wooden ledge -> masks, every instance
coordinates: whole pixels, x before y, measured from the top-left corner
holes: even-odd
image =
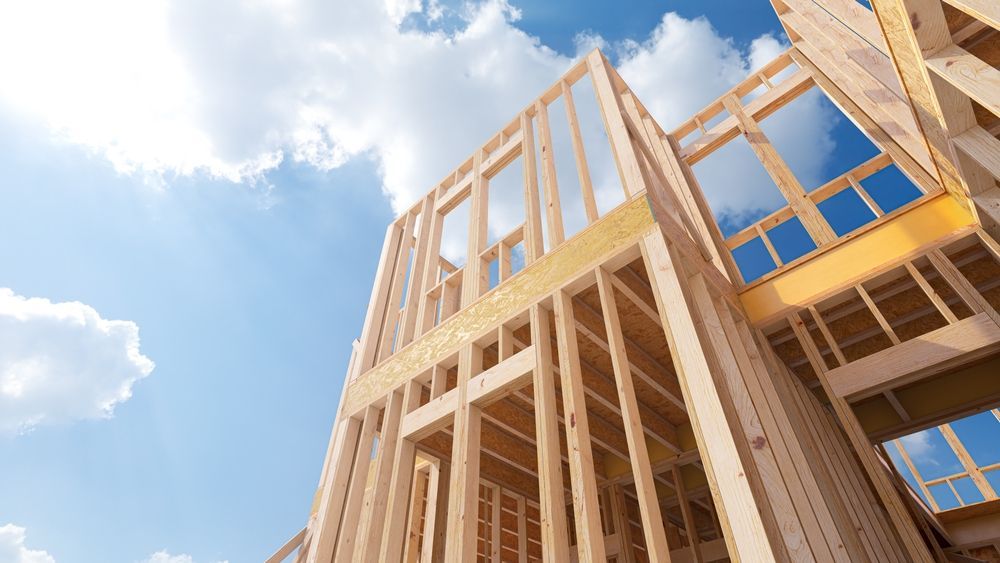
[[[985,313],[980,313],[832,370],[828,373],[831,389],[837,396],[856,401],[978,361],[1000,350],[1000,327]]]

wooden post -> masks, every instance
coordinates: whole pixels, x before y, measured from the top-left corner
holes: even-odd
[[[522,113],[520,117],[520,125],[522,132],[522,148],[524,188],[525,222],[525,265],[531,264],[545,253],[539,199],[534,136],[531,118],[527,113]]]
[[[459,356],[458,407],[455,412],[452,455],[452,468],[448,516],[445,561],[455,563],[475,560],[477,536],[479,477],[480,467],[480,439],[482,412],[480,407],[470,404],[467,399],[469,378],[482,370],[482,349],[473,343],[462,348]]]
[[[523,495],[519,495],[517,501],[517,525],[518,547],[518,563],[528,563],[528,558],[527,548],[528,538],[527,533],[526,500]]]
[[[299,559],[315,560],[321,543],[327,559],[332,558],[333,548],[350,474],[352,448],[356,445],[361,424],[360,420],[343,414],[344,402],[348,394],[350,385],[360,367],[360,343],[356,339],[352,344],[352,351],[347,369],[328,448],[318,486],[319,492],[319,501],[315,514],[308,525],[308,532],[299,553]],[[314,537],[323,539],[312,541]]]
[[[409,510],[403,562],[408,563],[416,563],[422,553],[418,549],[421,532],[420,524],[426,501],[426,497],[429,492],[429,480],[428,467],[424,466],[417,473],[409,495]]]
[[[431,195],[425,198],[421,207],[417,241],[414,247],[411,270],[409,276],[405,300],[405,307],[397,338],[397,349],[401,348],[411,342],[413,339],[421,308],[425,300],[425,292],[428,288],[424,286],[425,281],[424,270],[427,265],[427,255],[431,253],[433,224],[438,214],[434,211],[436,199],[434,190]],[[437,254],[437,244],[433,244],[434,248],[433,253]]]
[[[449,506],[450,493],[450,486],[451,464],[440,462],[438,466],[438,479],[435,491],[433,531],[425,541],[431,543],[431,556],[425,561],[444,561],[446,546],[448,515],[447,510]]]
[[[643,525],[647,551],[651,562],[670,562],[670,557],[648,452],[643,433],[635,391],[626,351],[610,274],[601,267],[596,272],[601,303],[625,430]]]
[[[548,229],[549,248],[554,248],[564,241],[565,237],[552,142],[547,107],[543,101],[539,100],[535,104],[536,117],[538,121],[540,148],[542,163],[542,173],[545,201],[545,210]]]
[[[376,361],[381,361],[393,353],[399,332],[400,303],[403,296],[403,290],[410,261],[410,253],[415,225],[415,214],[411,211],[406,214],[403,228],[401,244],[396,256],[390,288],[383,318],[383,323]]]
[[[689,413],[723,528],[729,553],[754,561],[769,561],[777,559],[763,516],[752,491],[745,466],[728,423],[729,418],[708,363],[709,350],[702,346],[697,326],[688,305],[688,281],[682,272],[679,256],[666,242],[659,229],[653,229],[643,240],[641,246],[653,292]]]
[[[789,322],[805,353],[832,404],[833,408],[851,443],[888,512],[889,518],[901,539],[903,546],[913,561],[929,562],[933,559],[901,499],[878,460],[873,447],[856,416],[847,401],[833,393],[827,375],[826,364],[811,337],[806,330],[802,321],[798,316],[789,317]]]
[[[743,111],[739,98],[732,94],[723,99],[724,106],[738,121],[740,130],[746,138],[750,146],[809,234],[818,247],[837,239],[836,235],[811,199],[807,197],[806,192],[755,121]]]
[[[362,513],[363,521],[354,559],[356,561],[376,561],[378,557],[382,534],[384,527],[394,467],[403,461],[395,457],[402,448],[398,447],[400,426],[404,407],[404,394],[402,390],[389,393],[379,441],[377,461],[372,489],[365,507]]]
[[[359,375],[374,366],[377,357],[379,337],[381,332],[382,322],[391,287],[393,268],[402,238],[402,229],[394,222],[388,226],[387,230],[363,327],[360,342],[360,364]]]
[[[934,497],[928,488],[921,474],[912,461],[903,443],[899,438],[893,441],[896,446],[902,459],[912,474],[919,487],[923,493],[928,504],[934,512],[938,512],[940,509]]]
[[[381,539],[378,557],[369,557],[369,561],[379,560],[384,561],[398,561],[402,557],[405,534],[406,516],[408,505],[408,494],[413,474],[415,459],[415,443],[402,437],[395,442],[396,451],[388,495],[388,505],[385,515],[384,533]],[[419,383],[412,381],[406,385],[403,400],[403,413],[407,414],[419,406],[421,387]],[[376,553],[370,548],[369,552],[372,556]],[[377,541],[374,537],[368,541]]]
[[[417,320],[413,335],[418,338],[432,327],[437,307],[434,306],[436,301],[428,297],[427,292],[439,282],[439,264],[441,259],[440,251],[444,219],[443,215],[433,207],[430,211],[431,219],[426,246],[425,263],[422,271],[423,277],[422,282],[417,286],[418,292],[418,303]],[[443,294],[439,299],[443,302]]]
[[[595,222],[598,218],[599,214],[596,202],[578,119],[573,98],[572,89],[565,79],[560,83],[568,121],[575,160],[586,215],[589,223]]]
[[[423,542],[421,548],[420,561],[427,562],[433,561],[433,551],[436,521],[437,520],[438,492],[441,486],[441,460],[433,459],[429,465],[428,474],[429,475],[424,512]]]
[[[308,561],[331,561],[334,554],[336,538],[342,515],[351,473],[353,454],[358,444],[362,423],[360,419],[347,417],[338,423],[337,436],[332,456],[332,474],[325,480],[320,505],[314,527],[316,540],[310,543]]]
[[[642,182],[642,172],[635,149],[632,144],[626,126],[622,117],[620,96],[611,79],[603,56],[599,50],[595,49],[587,57],[587,64],[607,134],[625,193],[626,200],[644,191],[646,187]]]
[[[623,488],[620,484],[615,484],[610,487],[609,495],[610,499],[611,517],[615,531],[618,537],[619,549],[619,554],[616,559],[624,563],[635,563],[634,542],[633,542],[631,525],[627,510]]]
[[[899,495],[903,498],[911,516],[922,532],[932,549],[936,561],[946,561],[947,559],[934,533],[931,529],[910,489],[895,466],[890,460],[884,444],[879,443],[877,448],[884,466],[889,473]]]
[[[490,515],[489,513],[490,525],[489,557],[490,563],[501,563],[501,501],[502,491],[500,485],[494,485],[490,488],[491,492]]]
[[[997,499],[997,495],[993,488],[983,473],[978,464],[974,461],[962,442],[951,427],[951,425],[946,423],[941,425],[939,428],[946,441],[954,452],[971,479],[983,496],[984,500],[989,501]]]
[[[699,547],[700,541],[696,523],[692,513],[689,501],[681,472],[681,465],[675,465],[672,469],[674,487],[677,494],[679,506],[680,507],[691,554],[693,562],[700,563],[704,561]]]
[[[978,127],[972,103],[968,95],[946,79],[947,72],[933,72],[927,61],[948,49],[963,51],[954,45],[941,2],[934,0],[874,0],[872,6],[885,37],[889,52],[918,122],[944,188],[974,214],[993,235],[997,236],[997,217],[991,214],[988,207],[979,207],[971,201],[974,197],[994,189],[995,184],[989,171],[967,153],[955,148],[952,139]]]
[[[540,499],[540,519],[543,559],[547,562],[560,562],[569,560],[569,541],[567,528],[558,426],[548,312],[538,304],[532,306],[529,312],[533,347],[536,355],[536,365],[533,382]]]
[[[482,150],[477,150],[473,158],[471,195],[469,217],[467,254],[463,280],[463,290],[461,306],[466,307],[476,300],[488,288],[489,276],[488,268],[484,268],[481,254],[485,249],[488,233],[488,182],[483,178],[481,169],[482,157]]]
[[[378,421],[380,409],[369,404],[365,412],[346,498],[345,505],[337,536],[336,547],[333,554],[334,561],[339,562],[352,560],[354,543],[357,538],[358,525],[364,497],[368,474],[371,463],[371,451]]]
[[[606,562],[603,530],[601,525],[590,433],[572,302],[572,296],[561,290],[553,297],[558,347],[559,364],[568,452],[572,487],[579,563]]]

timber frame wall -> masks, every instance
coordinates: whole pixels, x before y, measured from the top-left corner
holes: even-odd
[[[1000,502],[984,476],[1000,466],[977,466],[956,436],[948,442],[962,461],[965,473],[928,483],[910,466],[920,488],[971,477],[985,500],[947,512],[925,504],[903,479],[883,446],[921,429],[940,427],[947,439],[951,421],[1000,406],[1000,245],[1000,140],[1000,5],[991,0],[872,0],[872,10],[852,0],[771,0],[793,47],[672,131],[663,131],[599,51],[592,52],[388,227],[364,326],[353,353],[308,525],[267,561],[309,561],[865,561],[1000,560]],[[804,188],[759,125],[799,96],[817,88],[877,146],[878,155],[814,190]],[[739,232],[723,237],[692,168],[729,142],[746,141],[788,204]],[[604,210],[577,111],[582,86],[594,97],[621,187],[616,206]],[[550,114],[553,104],[563,107],[586,226],[566,236]],[[489,233],[491,181],[516,161],[521,169],[523,224],[498,237]],[[868,178],[893,166],[920,191],[908,204],[885,210],[865,186]],[[834,197],[858,197],[872,213],[867,224],[839,233],[823,206]],[[454,264],[442,257],[445,219],[462,204],[468,208],[465,263]],[[771,235],[785,223],[799,228],[814,249],[801,256],[784,257]],[[755,279],[746,279],[733,252],[759,244],[775,267]]]

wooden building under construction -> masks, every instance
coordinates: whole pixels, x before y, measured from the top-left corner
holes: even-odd
[[[663,130],[599,51],[588,54],[388,227],[363,330],[356,341],[314,504],[306,526],[268,561],[618,561],[1000,561],[1000,465],[967,448],[956,429],[967,417],[1000,417],[1000,70],[1000,2],[988,0],[803,0],[770,0],[793,47],[670,132]],[[876,154],[819,186],[804,185],[767,134],[767,120],[808,94],[822,96],[871,142]],[[699,181],[699,165],[737,142],[749,148],[787,204],[736,232],[720,224]],[[962,470],[949,476],[923,477],[903,437],[922,431],[938,432]],[[512,229],[497,233],[496,201],[518,217]],[[834,218],[835,205],[856,205],[862,218],[848,225]],[[612,173],[598,175],[595,164],[603,157]],[[991,437],[1000,457],[1000,430]]]

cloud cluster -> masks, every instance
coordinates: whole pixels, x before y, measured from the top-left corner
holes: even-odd
[[[11,523],[0,527],[0,562],[7,563],[56,563],[55,558],[45,551],[29,549],[25,544],[26,540],[26,529]],[[141,563],[195,563],[194,559],[188,554],[173,555],[165,550],[161,550],[144,559]],[[213,563],[228,563],[228,561],[216,561]]]
[[[922,431],[901,437],[900,440],[913,460],[939,465],[939,461],[934,457],[935,447],[931,439],[931,435],[930,430],[922,430]]]
[[[116,405],[131,398],[133,384],[153,371],[154,363],[139,352],[138,326],[132,321],[103,319],[92,307],[78,302],[53,303],[47,299],[22,297],[5,288],[0,288],[0,433],[24,432],[36,426],[65,423],[78,420],[110,417]]]
[[[485,0],[449,9],[432,0],[387,0],[380,2],[289,0],[152,1],[104,0],[85,4],[56,1],[10,3],[0,10],[0,102],[44,121],[59,137],[106,157],[119,171],[163,179],[175,174],[203,174],[252,183],[289,158],[323,169],[336,167],[355,157],[371,158],[377,163],[383,190],[397,211],[414,201],[573,63],[571,58],[556,52],[516,27],[519,11],[504,0]],[[598,44],[616,53],[621,72],[666,129],[698,109],[781,50],[777,40],[766,36],[754,42],[746,54],[705,21],[666,14],[648,39],[608,45],[598,36],[580,36],[580,52]],[[756,184],[737,190],[730,183],[759,165],[743,156],[731,156],[734,166],[712,166],[704,183],[717,210],[735,214],[757,205]],[[818,100],[785,120],[796,127],[779,127],[814,169],[830,146]]]
[[[7,563],[55,563],[55,559],[45,551],[28,549],[25,545],[26,535],[26,529],[10,523],[0,527],[0,561]]]
[[[192,556],[186,554],[172,555],[165,550],[161,550],[153,554],[147,559],[140,563],[194,563]],[[228,561],[217,561],[214,563],[228,563]]]

